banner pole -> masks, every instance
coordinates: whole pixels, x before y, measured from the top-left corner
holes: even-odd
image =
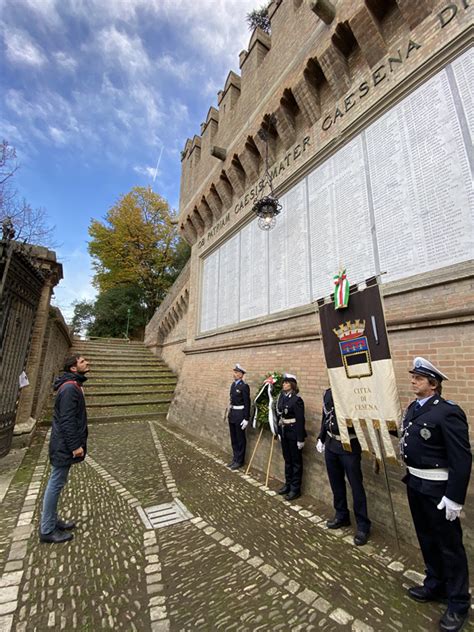
[[[264,426],[262,425],[260,432],[258,437],[248,465],[245,471],[245,474],[248,474],[257,449],[263,432]]]
[[[396,521],[394,508],[393,501],[391,493],[390,488],[384,455],[383,447],[380,434],[380,430],[378,428],[374,428],[377,438],[377,443],[378,441],[381,456],[382,466],[389,501],[391,512],[392,521],[395,538],[398,550],[400,551],[401,549]]]
[[[267,468],[266,475],[265,486],[268,486],[268,484],[270,469],[272,458],[274,445],[275,439],[275,437],[272,433],[271,445],[269,458]]]

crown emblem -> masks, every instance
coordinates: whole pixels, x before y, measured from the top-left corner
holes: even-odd
[[[333,331],[338,338],[342,341],[346,341],[354,339],[360,337],[364,333],[365,327],[365,320],[356,319],[354,322],[350,321],[346,321],[345,323],[341,323],[337,329],[334,328]]]

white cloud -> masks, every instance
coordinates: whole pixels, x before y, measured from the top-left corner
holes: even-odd
[[[35,14],[35,18],[41,20],[48,25],[56,27],[60,26],[61,21],[56,9],[56,0],[15,0],[15,4],[22,6],[24,9],[28,9]]]
[[[115,26],[111,26],[100,31],[97,35],[95,43],[103,55],[103,61],[114,66],[118,62],[124,71],[134,75],[138,72],[143,72],[147,70],[150,64],[150,61],[139,36],[130,36],[123,31],[119,31]]]
[[[78,67],[78,62],[73,58],[66,53],[62,51],[57,52],[53,53],[53,57],[59,67],[68,72],[73,72]]]
[[[191,65],[188,61],[180,61],[168,54],[164,54],[155,61],[155,67],[160,70],[163,70],[169,74],[174,76],[183,81],[190,81],[190,72],[196,72],[196,68],[193,69]]]
[[[61,130],[56,127],[52,126],[49,127],[49,132],[50,136],[55,143],[59,145],[64,145],[67,141],[67,135],[64,130]]]
[[[46,63],[47,59],[40,47],[33,42],[27,33],[17,29],[11,30],[4,29],[4,38],[6,46],[6,53],[8,60],[14,64],[19,64],[40,67]]]
[[[154,181],[156,177],[160,176],[161,174],[160,170],[155,165],[151,166],[139,165],[133,166],[133,171],[150,179]]]

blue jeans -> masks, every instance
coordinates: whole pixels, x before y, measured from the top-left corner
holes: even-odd
[[[67,481],[69,472],[71,465],[62,467],[52,466],[50,475],[43,498],[43,506],[40,524],[40,533],[47,534],[55,530],[57,519],[57,507],[60,494]]]

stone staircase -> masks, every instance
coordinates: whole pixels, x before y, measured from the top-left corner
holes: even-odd
[[[88,381],[85,386],[85,392],[89,422],[124,421],[132,419],[157,418],[165,418],[173,396],[177,378],[165,363],[158,359],[140,342],[129,342],[118,339],[94,339],[87,341],[76,339],[73,344],[72,353],[79,353],[89,360],[91,369],[88,375]]]

